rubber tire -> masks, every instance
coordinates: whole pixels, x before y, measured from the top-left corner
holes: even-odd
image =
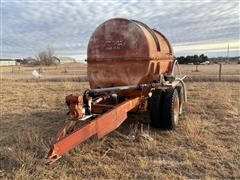
[[[152,96],[149,98],[148,103],[148,108],[150,115],[150,126],[154,128],[163,128],[163,124],[161,122],[162,109],[163,109],[162,97],[164,93],[163,90],[156,89],[156,90],[152,92]]]
[[[178,123],[179,115],[179,95],[177,89],[168,89],[170,90],[166,90],[162,99],[163,103],[162,110],[162,125],[164,129],[170,130],[174,130],[176,127]],[[174,108],[175,102],[176,100],[178,104],[177,112],[174,112]]]

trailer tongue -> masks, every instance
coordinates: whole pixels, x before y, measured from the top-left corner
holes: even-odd
[[[59,132],[61,138],[56,138],[58,139],[51,147],[50,151],[48,155],[48,164],[52,163],[61,157],[62,155],[75,147],[92,136],[96,134],[98,138],[100,138],[114,130],[120,126],[123,121],[127,118],[127,112],[131,111],[134,108],[139,105],[139,98],[135,98],[133,99],[127,100],[115,106],[110,107],[106,105],[100,107],[104,109],[110,109],[105,113],[101,115],[97,114],[88,115],[78,120],[74,119],[68,120],[65,124],[64,128]],[[77,130],[78,123],[82,125],[78,129]],[[85,123],[80,123],[83,119]]]
[[[127,113],[131,111],[149,111],[150,115],[150,125],[155,128],[161,128],[170,130],[175,129],[178,123],[178,118],[182,111],[183,103],[186,102],[186,90],[184,80],[185,76],[182,76],[177,62],[174,58],[172,48],[166,37],[159,32],[138,21],[117,18],[108,20],[99,26],[93,34],[89,41],[88,48],[87,69],[90,88],[84,92],[83,96],[78,96],[70,95],[66,97],[66,103],[69,109],[67,113],[68,117],[62,129],[58,132],[55,140],[51,146],[47,158],[47,164],[51,164],[57,160],[63,155],[84,141],[95,135],[100,138],[111,132],[120,126],[127,118]]]

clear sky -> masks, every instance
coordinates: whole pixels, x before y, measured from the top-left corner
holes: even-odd
[[[129,0],[117,1],[102,0],[98,1],[56,0],[37,0],[25,1],[1,0],[1,52],[0,57],[20,57],[33,56],[37,55],[39,51],[44,50],[47,46],[51,46],[55,51],[55,55],[66,56],[71,56],[80,59],[85,57],[88,41],[91,35],[97,26],[110,18],[119,17],[138,20],[144,22],[149,26],[158,30],[165,34],[172,44],[176,55],[199,54],[203,53],[211,57],[215,56],[226,56],[228,43],[230,47],[230,56],[240,56],[240,0],[173,0],[161,0],[153,1],[149,0],[133,1]]]

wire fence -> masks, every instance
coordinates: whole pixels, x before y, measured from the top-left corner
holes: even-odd
[[[1,71],[1,78],[4,80],[14,80],[19,81],[23,80],[32,81],[80,81],[78,82],[88,81],[87,74],[87,64],[74,63],[72,64],[64,64],[53,66],[40,66],[36,67],[20,66],[21,65],[16,66],[0,67]],[[182,74],[187,75],[186,81],[221,81],[236,82],[240,82],[240,64],[213,64],[211,65],[181,65]],[[34,71],[41,75],[35,78],[32,73]]]

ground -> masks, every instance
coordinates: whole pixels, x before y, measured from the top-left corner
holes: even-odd
[[[88,86],[88,82],[62,81],[43,81],[9,80],[1,79],[1,94],[0,138],[0,179],[78,179],[82,178],[113,179],[158,179],[166,178],[171,179],[180,178],[187,179],[205,178],[240,179],[240,159],[239,155],[240,149],[239,143],[240,139],[240,120],[239,116],[240,106],[240,82],[195,82],[191,81],[187,83],[188,99],[184,113],[181,117],[178,128],[174,131],[166,131],[149,128],[148,121],[149,117],[147,113],[129,114],[129,117],[119,129],[99,140],[95,136],[62,157],[59,161],[49,167],[44,164],[49,147],[58,130],[62,126],[66,116],[67,109],[64,103],[64,97],[69,94],[81,94]]]
[[[38,71],[42,76],[38,81],[77,81],[86,80],[87,72],[86,64],[76,63],[72,63],[68,64],[62,64],[54,66],[30,67],[22,66],[0,67],[0,71],[1,79],[14,80],[25,80],[32,81],[33,77],[31,72],[34,70]],[[189,80],[197,81],[208,80],[215,81],[219,79],[219,64],[212,64],[210,65],[198,65],[196,68],[196,65],[180,65],[182,73],[188,75]],[[232,81],[236,81],[240,82],[240,64],[222,64],[222,80]]]

